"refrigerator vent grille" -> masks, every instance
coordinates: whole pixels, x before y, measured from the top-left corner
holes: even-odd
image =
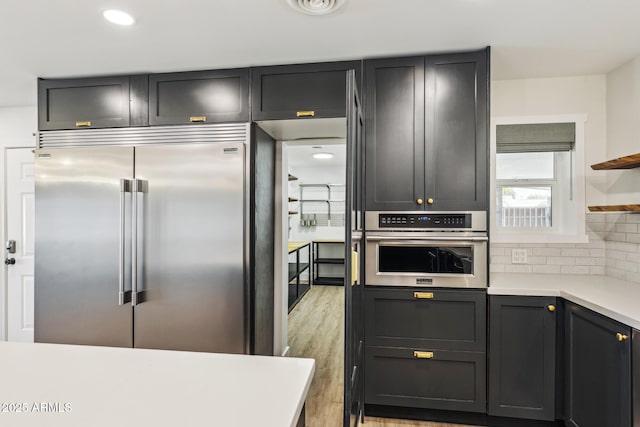
[[[162,126],[131,128],[92,129],[51,131],[43,131],[39,133],[39,148],[86,146],[117,145],[130,145],[181,143],[246,143],[249,135],[249,123],[239,123],[237,124],[225,124],[174,126]]]

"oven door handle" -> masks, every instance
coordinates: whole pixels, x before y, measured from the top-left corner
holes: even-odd
[[[366,236],[366,241],[405,241],[409,240],[416,241],[439,241],[441,242],[454,241],[485,242],[488,241],[488,237],[484,236],[423,236],[376,236]]]

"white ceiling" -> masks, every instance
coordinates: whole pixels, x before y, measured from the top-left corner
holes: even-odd
[[[35,105],[35,78],[194,70],[309,62],[475,49],[489,45],[493,46],[492,79],[560,76],[605,73],[640,54],[640,1],[633,0],[352,0],[336,14],[318,17],[303,15],[294,11],[282,0],[0,0],[0,106]],[[120,8],[133,14],[138,22],[132,27],[117,27],[102,18],[101,12],[109,8]]]
[[[346,148],[344,139],[315,139],[317,140],[291,141],[287,141],[286,146],[287,157],[289,166],[297,170],[305,168],[322,167],[339,167],[346,168]],[[317,159],[313,158],[313,153],[330,153],[335,156],[330,159]],[[313,148],[315,147],[323,147],[321,148]]]

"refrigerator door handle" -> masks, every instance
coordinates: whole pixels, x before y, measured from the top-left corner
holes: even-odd
[[[147,182],[139,179],[134,179],[132,182],[132,235],[131,262],[131,275],[132,297],[131,296],[132,307],[144,302],[143,295],[144,291],[138,291],[138,285],[139,274],[138,265],[138,228],[138,216],[139,206],[138,199],[139,194],[146,192],[147,186]]]
[[[118,304],[121,306],[131,301],[131,291],[125,291],[125,284],[126,250],[125,244],[126,224],[125,208],[126,200],[126,194],[131,192],[131,181],[127,179],[120,179],[120,202],[119,206],[120,212],[119,237],[119,283]]]

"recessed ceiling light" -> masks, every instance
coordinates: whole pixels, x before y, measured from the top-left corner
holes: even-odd
[[[302,13],[313,15],[324,15],[335,12],[345,4],[347,0],[287,0],[290,6]]]
[[[325,152],[321,153],[317,153],[313,154],[313,158],[318,159],[330,159],[334,157],[335,156],[331,153],[328,153]]]
[[[116,10],[107,10],[103,12],[104,18],[113,23],[118,25],[129,26],[135,23],[134,18],[130,15],[122,11]]]

